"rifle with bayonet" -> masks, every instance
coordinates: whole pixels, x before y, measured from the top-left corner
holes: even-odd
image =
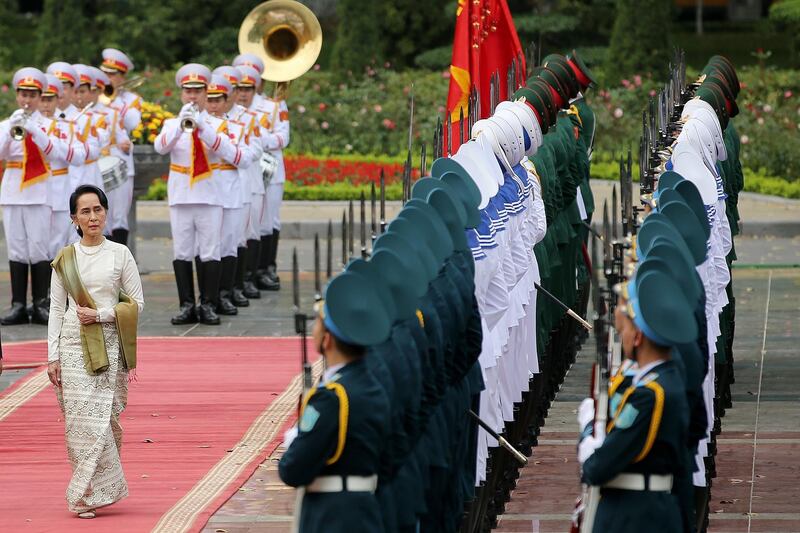
[[[303,393],[298,399],[298,414],[299,416],[302,404],[302,399],[306,392],[312,388],[312,377],[311,366],[308,359],[307,346],[307,315],[301,311],[300,302],[299,275],[299,269],[297,257],[297,251],[294,247],[292,257],[292,269],[293,277],[292,282],[295,331],[300,337],[301,343],[301,367],[303,375]]]

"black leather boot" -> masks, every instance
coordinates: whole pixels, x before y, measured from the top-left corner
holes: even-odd
[[[277,273],[277,254],[280,235],[280,230],[274,230],[272,235],[271,246],[269,257],[269,262],[267,266],[267,274],[272,280],[274,282],[278,284],[280,283],[280,279]]]
[[[199,301],[202,301],[204,297],[204,271],[202,267],[202,263],[199,256],[195,256],[194,260],[195,270],[197,274],[197,283],[199,294]]]
[[[243,286],[243,293],[246,298],[251,299],[259,299],[261,295],[255,283],[256,273],[258,267],[261,249],[261,241],[257,240],[247,240],[246,271]]]
[[[5,325],[29,324],[29,317],[26,309],[28,277],[28,264],[14,261],[9,261],[12,295],[12,302],[10,311],[0,320],[0,324]]]
[[[272,291],[276,291],[280,288],[268,274],[268,269],[271,262],[271,255],[273,247],[273,235],[266,235],[261,237],[261,253],[259,259],[258,268],[256,272],[255,279],[256,286],[261,290]]]
[[[110,239],[114,242],[125,245],[127,246],[129,233],[129,230],[119,228],[119,229],[113,229]]]
[[[244,284],[246,269],[246,258],[247,248],[243,247],[238,247],[237,252],[236,265],[233,289],[231,295],[231,300],[234,305],[238,307],[245,307],[249,306],[249,301],[244,294]]]
[[[51,273],[50,263],[47,261],[43,261],[31,265],[31,274],[32,300],[33,304],[31,318],[31,323],[42,325],[47,325],[49,321],[49,311],[48,292]]]
[[[207,325],[220,325],[220,319],[216,311],[219,303],[219,290],[221,266],[220,261],[206,261],[201,263],[202,274],[203,282],[202,295],[198,309],[198,318],[201,323]]]
[[[184,260],[173,260],[173,266],[179,298],[180,313],[170,320],[173,325],[196,324],[198,320],[195,308],[195,301],[194,284],[192,266],[192,262]]]
[[[236,256],[227,256],[222,258],[221,263],[219,298],[219,302],[217,308],[217,314],[229,316],[238,314],[238,310],[232,301],[232,296],[234,283],[236,272]]]

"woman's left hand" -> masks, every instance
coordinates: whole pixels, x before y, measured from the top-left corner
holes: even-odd
[[[99,322],[99,315],[97,310],[88,307],[84,307],[77,305],[76,312],[80,322],[83,325],[87,325]]]

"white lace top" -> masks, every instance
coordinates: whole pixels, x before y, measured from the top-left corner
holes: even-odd
[[[72,245],[75,249],[78,268],[81,280],[97,306],[100,316],[100,322],[113,322],[115,318],[114,306],[119,302],[119,291],[122,290],[138,304],[139,313],[143,311],[144,304],[142,287],[138,268],[130,250],[125,246],[106,239],[98,246],[83,246],[79,242]],[[65,316],[69,315],[77,321],[76,303],[68,294],[58,274],[54,270],[51,279],[51,299],[48,329],[48,362],[59,360],[59,340]]]

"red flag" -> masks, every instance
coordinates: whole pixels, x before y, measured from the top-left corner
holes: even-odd
[[[447,105],[447,111],[453,124],[452,148],[454,152],[459,145],[458,124],[461,108],[465,119],[468,115],[467,105],[471,87],[476,87],[480,96],[480,118],[487,118],[490,113],[490,77],[496,73],[500,74],[500,101],[506,100],[509,96],[507,91],[506,74],[514,58],[520,60],[521,72],[525,71],[524,55],[518,37],[506,0],[458,0],[456,24],[450,72],[450,81]]]

